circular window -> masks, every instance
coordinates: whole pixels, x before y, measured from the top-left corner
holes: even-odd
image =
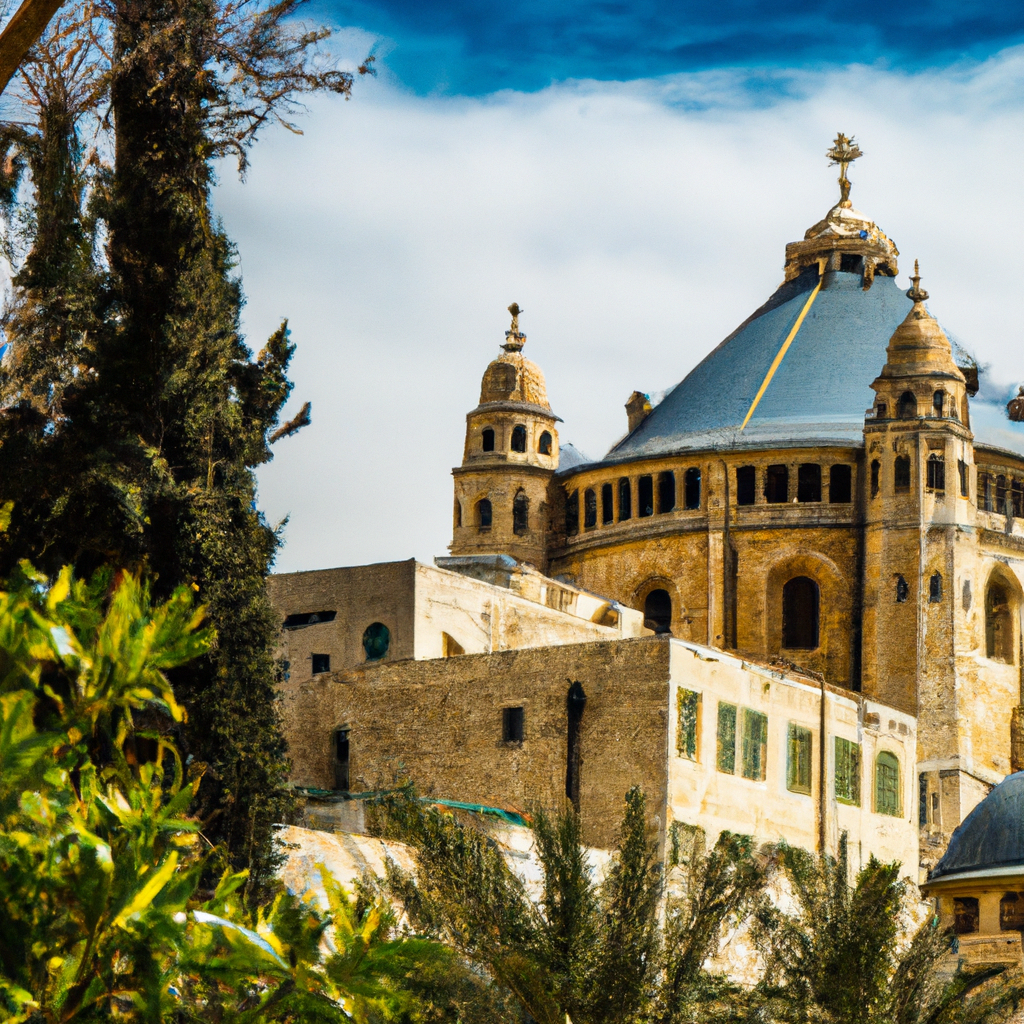
[[[390,641],[390,632],[387,626],[376,621],[365,629],[362,641],[367,660],[373,661],[382,659],[388,652]]]

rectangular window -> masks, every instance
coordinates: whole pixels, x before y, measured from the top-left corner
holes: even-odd
[[[797,496],[799,503],[809,502],[813,503],[821,501],[821,466],[816,464],[801,464],[798,468],[798,491]]]
[[[829,503],[850,503],[852,499],[852,473],[850,465],[838,464],[832,466],[830,470],[829,487]]]
[[[880,462],[874,459],[871,464],[871,497],[874,498],[878,495],[880,488]]]
[[[945,462],[940,456],[932,455],[928,458],[927,465],[927,486],[929,490],[937,491],[941,492],[945,490]]]
[[[909,492],[911,483],[910,460],[908,456],[897,456],[894,462],[894,487],[896,492]]]
[[[312,675],[330,673],[330,654],[319,654],[315,653],[311,655],[312,667]]]
[[[675,480],[674,473],[669,471],[659,473],[658,480],[658,513],[665,513],[673,511],[675,507]]]
[[[594,490],[587,488],[584,494],[584,528],[589,529],[596,527],[597,523],[597,498]]]
[[[695,510],[701,508],[701,469],[693,467],[686,470],[684,481],[684,505],[687,510]]]
[[[924,827],[929,823],[928,784],[927,775],[924,773],[919,773],[919,826]]]
[[[978,507],[985,511],[989,512],[993,511],[993,499],[992,480],[990,475],[978,473]]]
[[[1015,478],[1012,483],[1011,493],[1013,514],[1015,518],[1020,518],[1024,517],[1024,481]]]
[[[723,773],[735,774],[736,736],[736,725],[737,709],[735,705],[719,702],[718,707],[717,736],[717,769]]]
[[[875,766],[875,809],[876,813],[899,817],[901,812],[900,805],[899,778],[899,761],[895,755],[887,751],[882,751],[877,756]]]
[[[676,747],[678,756],[694,761],[698,761],[698,738],[700,694],[680,687],[677,694],[677,700],[678,722]]]
[[[613,487],[609,482],[602,485],[601,493],[602,519],[602,524],[611,524],[614,520],[613,493]]]
[[[631,519],[631,484],[628,478],[624,477],[619,479],[619,522]]]
[[[787,754],[787,789],[792,792],[810,795],[812,790],[812,733],[810,729],[791,722],[788,727]]]
[[[744,707],[743,714],[742,758],[742,776],[747,779],[758,781],[764,781],[766,773],[767,715]]]
[[[860,789],[861,757],[860,746],[855,742],[839,737],[834,737],[835,768],[834,773],[834,784],[835,798],[840,802],[860,806]]]
[[[502,710],[502,738],[505,743],[522,743],[524,739],[524,729],[525,709],[521,707],[507,707]]]
[[[958,466],[960,489],[960,495],[963,497],[969,497],[969,479],[967,463],[962,459],[958,461]]]
[[[755,505],[756,481],[756,471],[754,466],[737,467],[736,474],[736,501],[738,505]]]
[[[652,476],[645,475],[638,478],[638,515],[641,517],[648,517],[653,515],[654,511],[653,483]]]
[[[789,497],[788,488],[788,467],[784,465],[772,465],[767,468],[765,484],[765,498],[768,503],[786,503]]]
[[[575,489],[567,498],[565,507],[566,515],[566,532],[568,536],[573,536],[577,534],[579,530],[579,493]]]

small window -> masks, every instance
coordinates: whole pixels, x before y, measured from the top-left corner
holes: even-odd
[[[672,613],[671,595],[664,589],[654,589],[646,596],[644,607],[644,625],[659,634],[670,633],[671,629]]]
[[[596,527],[597,523],[597,499],[594,490],[587,488],[584,493],[584,527],[588,529]]]
[[[526,535],[529,531],[529,499],[525,492],[521,490],[516,493],[513,503],[513,532],[517,535]]]
[[[485,428],[482,432],[482,450],[485,452],[493,452],[495,449],[495,431],[491,428]]]
[[[798,489],[797,494],[798,502],[805,503],[813,503],[821,501],[822,488],[821,483],[821,466],[816,464],[801,464],[798,468]]]
[[[977,933],[979,929],[979,900],[975,897],[957,897],[953,901],[954,921],[953,930],[958,935]]]
[[[686,470],[684,478],[684,507],[688,510],[695,510],[701,508],[701,472],[699,468],[694,467]]]
[[[285,618],[282,627],[287,630],[293,630],[313,625],[332,622],[336,617],[336,610],[326,610],[316,612],[288,614]]]
[[[911,484],[910,459],[908,456],[897,456],[894,462],[894,488],[897,493],[905,493],[909,492]]]
[[[492,524],[492,505],[490,499],[484,498],[478,501],[476,506],[477,520],[477,526],[482,531],[490,529]]]
[[[942,456],[933,452],[929,457],[927,461],[927,489],[938,492],[944,492],[945,488],[945,464]]]
[[[1006,892],[1000,900],[1000,929],[1006,931],[1024,931],[1024,893],[1014,892]]]
[[[601,502],[602,524],[608,524],[614,523],[613,486],[609,483],[604,483],[601,489]]]
[[[675,507],[675,477],[673,472],[669,471],[659,473],[658,479],[658,513],[667,513],[673,511]]]
[[[941,603],[943,594],[943,582],[941,574],[936,572],[930,577],[929,584],[929,599],[930,603]]]
[[[788,467],[784,465],[771,465],[767,467],[765,486],[765,498],[768,503],[786,503],[789,497],[788,486]]]
[[[513,429],[511,436],[511,451],[519,453],[526,453],[527,434],[525,426],[521,425],[516,425]]]
[[[619,479],[619,522],[631,519],[631,484],[628,478],[624,477]]]
[[[863,257],[855,254],[843,253],[840,257],[840,272],[861,274],[863,269]]]
[[[991,583],[986,592],[985,611],[986,633],[986,655],[989,659],[1011,664],[1015,663],[1014,648],[1014,625],[1009,596],[1005,587],[997,583]]]
[[[887,403],[879,402],[876,406],[875,418],[879,420],[883,420],[887,418],[888,412]]]
[[[334,731],[332,745],[334,757],[334,773],[335,791],[347,792],[350,788],[350,730],[346,727],[342,727]]]
[[[573,536],[579,532],[579,495],[577,490],[573,490],[567,497],[566,504],[566,535]]]
[[[638,515],[641,517],[648,517],[654,514],[653,479],[651,475],[645,475],[638,478]]]
[[[540,436],[538,444],[538,450],[541,455],[551,455],[553,440],[551,433],[547,431],[543,431]]]
[[[900,774],[898,758],[890,752],[882,751],[876,756],[875,771],[875,811],[880,814],[899,817],[901,813],[900,800]]]
[[[312,667],[312,674],[316,675],[330,672],[330,654],[317,654],[315,653],[311,655]]]
[[[791,722],[788,727],[787,750],[787,789],[791,792],[809,795],[812,790],[812,733],[810,729]]]
[[[930,823],[929,812],[929,802],[928,781],[926,773],[920,773],[918,777],[918,790],[919,802],[918,809],[919,827],[924,828]]]
[[[907,601],[909,594],[909,586],[902,574],[898,574],[896,579],[895,598],[897,603],[903,603]]]
[[[870,472],[871,478],[871,497],[874,498],[879,494],[880,486],[880,462],[877,460],[872,460]]]
[[[819,645],[819,610],[820,594],[818,584],[808,577],[800,576],[787,581],[783,588],[782,603],[783,647],[787,649],[806,650],[815,650]]]
[[[457,497],[454,502],[454,524],[456,528],[462,528],[462,505]]]
[[[850,503],[852,499],[852,475],[851,466],[844,464],[831,465],[829,476],[829,502],[833,504],[840,504]]]
[[[1007,498],[1007,485],[1005,476],[997,475],[995,483],[995,512],[1005,515],[1007,511],[1006,496]]]
[[[524,743],[524,730],[525,708],[521,707],[507,707],[502,710],[502,739],[504,743],[519,744]]]
[[[855,742],[839,737],[834,737],[835,768],[834,785],[835,797],[838,802],[860,806],[860,773],[861,757],[860,746]]]
[[[958,470],[960,489],[960,497],[969,498],[969,477],[967,463],[962,459],[958,461]]]
[[[736,474],[736,483],[737,487],[736,500],[738,505],[755,505],[756,483],[756,470],[754,466],[737,467]]]
[[[717,747],[716,766],[718,771],[730,774],[735,774],[736,745],[736,728],[737,706],[719,701],[717,720]]]
[[[698,761],[698,736],[699,714],[701,695],[697,692],[679,687],[677,694],[677,701],[678,721],[676,750],[678,756],[693,761]]]
[[[946,401],[946,396],[945,392],[941,390],[937,390],[934,394],[933,399],[933,408],[935,416],[940,417],[944,416]]]
[[[918,413],[918,406],[916,397],[911,391],[906,391],[901,396],[899,400],[897,414],[899,419],[912,419],[917,417]]]
[[[993,511],[993,494],[992,477],[986,473],[978,473],[978,503],[981,510],[990,512]]]
[[[767,715],[744,707],[743,712],[742,754],[742,777],[755,781],[764,781],[766,777]]]
[[[375,622],[368,626],[364,632],[362,640],[364,650],[368,661],[374,661],[383,659],[389,650],[390,642],[390,632],[387,626],[379,622]]]

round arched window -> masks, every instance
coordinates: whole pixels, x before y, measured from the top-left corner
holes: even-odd
[[[379,622],[375,622],[368,626],[364,632],[362,641],[367,660],[374,661],[384,658],[388,651],[390,643],[390,632],[387,626]]]
[[[672,613],[671,597],[665,589],[655,589],[648,594],[645,600],[644,608],[645,626],[659,634],[670,633],[671,629]]]
[[[539,453],[545,455],[551,455],[552,451],[552,445],[553,441],[552,436],[549,431],[543,431],[540,436],[538,447]]]

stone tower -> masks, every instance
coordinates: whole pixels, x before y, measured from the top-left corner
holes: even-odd
[[[916,266],[908,296],[915,303],[888,343],[886,364],[871,386],[877,397],[865,423],[866,473],[864,557],[863,688],[869,694],[919,715],[919,766],[923,803],[927,810],[930,773],[938,800],[940,788],[945,821],[959,823],[963,804],[974,805],[977,795],[959,792],[964,784],[974,788],[959,767],[962,762],[960,719],[967,709],[958,707],[958,647],[970,648],[971,581],[977,560],[972,489],[974,455],[965,376],[955,363],[949,339],[927,309]]]
[[[450,547],[452,555],[505,554],[545,571],[549,511],[548,486],[559,462],[558,421],[548,403],[545,381],[541,370],[521,353],[527,337],[519,331],[519,306],[513,303],[511,328],[506,331],[502,354],[489,364],[483,376],[479,405],[468,414],[463,464],[453,470],[455,495],[453,541]]]

